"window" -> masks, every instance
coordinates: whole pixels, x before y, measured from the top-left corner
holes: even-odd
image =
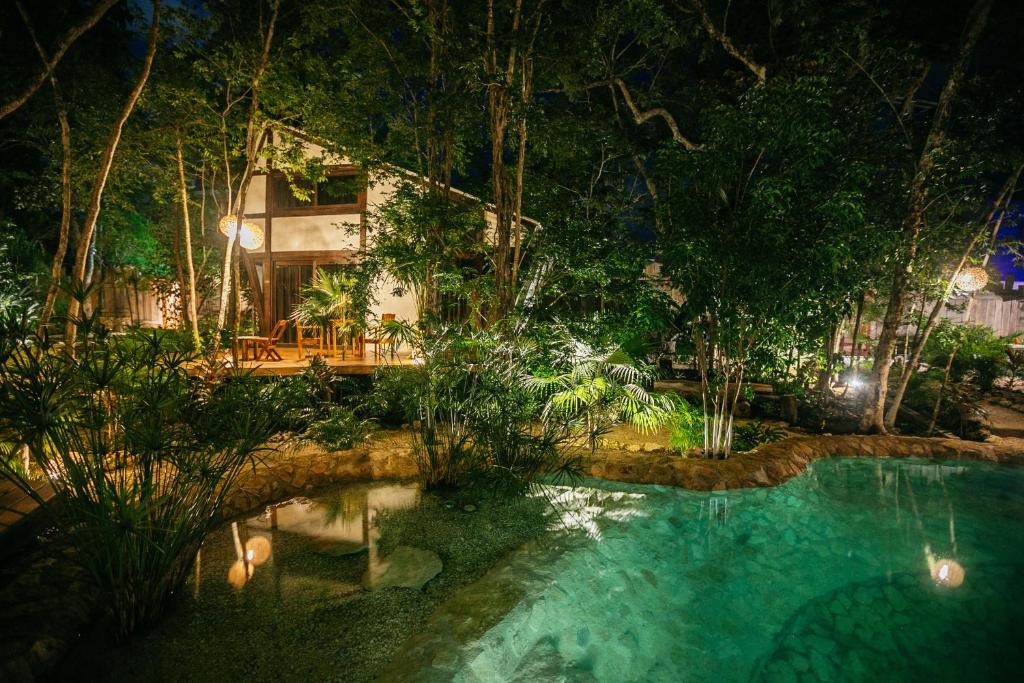
[[[299,178],[295,178],[295,185],[308,192],[310,199],[306,200],[295,196],[287,177],[275,175],[273,179],[273,190],[274,208],[277,210],[285,210],[308,207],[314,205],[315,195],[315,190],[309,187],[309,184]]]
[[[294,179],[294,185],[305,190],[309,199],[296,197],[286,176],[282,175],[273,175],[273,203],[276,210],[284,212],[321,207],[351,207],[360,205],[360,195],[364,187],[364,181],[362,176],[350,173],[329,175],[314,186],[300,178]]]
[[[316,192],[318,205],[350,205],[359,203],[359,194],[362,189],[359,175],[336,175],[325,178],[322,182],[318,183]]]

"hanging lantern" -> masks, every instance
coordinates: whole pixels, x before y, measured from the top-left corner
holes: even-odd
[[[983,267],[977,266],[967,266],[961,270],[956,280],[956,288],[964,292],[976,292],[984,288],[988,282],[988,273]]]
[[[264,243],[264,231],[260,226],[250,221],[242,220],[241,230],[236,232],[237,219],[235,215],[226,215],[219,220],[218,225],[219,232],[229,238],[236,237],[241,247],[251,250],[261,248]]]

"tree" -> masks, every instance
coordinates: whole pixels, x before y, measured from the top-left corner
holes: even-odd
[[[153,0],[153,15],[149,32],[147,50],[137,79],[114,124],[102,154],[100,165],[95,178],[73,265],[72,278],[78,282],[88,284],[86,274],[87,259],[101,209],[104,189],[108,179],[124,126],[132,112],[147,82],[156,52],[159,32],[160,5],[159,0]],[[73,297],[69,303],[68,320],[65,329],[65,337],[70,342],[74,341],[77,330],[75,319],[80,311],[81,302]]]
[[[963,80],[970,57],[979,38],[985,27],[993,0],[977,0],[969,16],[957,59],[940,94],[929,132],[920,155],[908,193],[907,211],[900,230],[903,246],[902,253],[895,262],[888,303],[879,338],[875,350],[869,385],[868,399],[861,425],[863,429],[883,433],[887,432],[885,421],[885,406],[891,360],[897,342],[897,330],[906,300],[907,289],[917,256],[929,193],[929,185],[940,150],[946,139],[946,129],[951,113],[952,105]]]

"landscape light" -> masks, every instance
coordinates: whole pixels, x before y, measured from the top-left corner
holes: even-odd
[[[218,225],[219,232],[229,238],[233,236],[237,237],[239,243],[243,248],[252,250],[260,248],[264,243],[264,231],[260,226],[250,221],[243,220],[241,226],[241,230],[236,230],[237,218],[233,215],[226,215],[219,220]]]

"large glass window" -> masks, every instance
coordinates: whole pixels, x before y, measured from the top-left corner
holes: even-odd
[[[292,186],[284,175],[275,175],[273,181],[274,209],[284,212],[295,209],[303,209],[313,207],[357,206],[364,183],[362,176],[354,174],[339,174],[326,177],[314,186],[301,179],[294,179],[294,185],[302,189],[309,199],[297,197],[293,191]]]

